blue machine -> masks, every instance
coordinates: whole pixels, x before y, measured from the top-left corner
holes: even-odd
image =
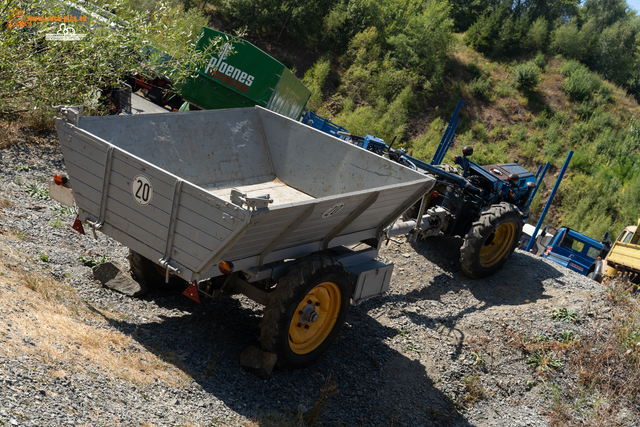
[[[329,134],[336,137],[344,139],[337,132],[348,132],[345,128],[334,123],[329,120],[318,115],[311,111],[308,111],[304,116],[301,122],[321,131]]]
[[[582,275],[586,275],[590,267],[601,253],[604,247],[603,243],[599,242],[592,238],[566,227],[561,227],[556,232],[552,238],[542,256],[547,258]]]
[[[459,122],[457,116],[462,105],[460,101],[430,164],[409,155],[404,148],[393,149],[393,140],[389,146],[381,139],[371,135],[357,136],[340,129],[335,135],[378,155],[384,156],[414,170],[434,176],[436,182],[431,191],[402,215],[403,225],[413,227],[411,238],[435,236],[439,235],[464,237],[461,253],[461,267],[466,274],[474,278],[486,277],[501,268],[514,251],[519,242],[523,225],[529,215],[529,207],[533,193],[537,188],[535,175],[516,163],[482,166],[468,159],[473,153],[472,146],[464,146],[461,156],[454,156],[455,167],[441,163],[453,140],[456,126]]]

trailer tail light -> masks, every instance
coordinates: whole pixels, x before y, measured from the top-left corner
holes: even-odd
[[[599,255],[596,259],[597,261],[601,261],[602,259]]]
[[[220,271],[223,275],[226,275],[233,271],[233,264],[229,262],[223,261],[221,262],[220,262],[218,266]]]
[[[61,186],[67,183],[68,180],[67,177],[59,174],[55,174],[53,179],[56,185]]]

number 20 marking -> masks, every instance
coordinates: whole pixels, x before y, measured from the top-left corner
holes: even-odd
[[[151,201],[153,197],[153,189],[151,184],[149,180],[146,176],[142,175],[137,175],[134,179],[132,183],[132,194],[134,199],[138,204],[143,205],[148,205]]]

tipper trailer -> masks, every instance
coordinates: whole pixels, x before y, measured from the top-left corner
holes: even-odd
[[[50,186],[55,200],[78,206],[79,220],[130,248],[129,258],[133,274],[150,286],[192,286],[196,293],[212,296],[241,293],[265,306],[260,340],[264,349],[277,354],[279,367],[302,367],[311,364],[326,351],[344,323],[350,300],[355,303],[387,291],[393,267],[376,260],[381,243],[391,236],[420,229],[415,220],[393,225],[403,212],[420,200],[434,187],[435,179],[259,106],[240,109],[198,111],[135,116],[82,117],[82,107],[57,107],[63,117],[57,120],[57,131],[69,176]]]

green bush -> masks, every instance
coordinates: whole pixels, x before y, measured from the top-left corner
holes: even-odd
[[[546,63],[546,59],[544,54],[540,53],[539,53],[533,58],[532,62],[542,70],[544,70]]]
[[[515,77],[516,81],[521,88],[525,90],[532,90],[538,85],[540,77],[540,70],[535,64],[531,63],[527,63],[525,64],[521,64],[515,67],[514,72]]]
[[[548,26],[547,22],[545,18],[541,16],[534,22],[528,31],[525,43],[531,51],[546,51],[549,43],[549,35]],[[544,65],[540,67],[543,68]]]
[[[568,77],[578,70],[587,70],[586,66],[584,65],[580,62],[572,59],[563,63],[560,68],[560,72],[564,75]]]
[[[562,89],[573,99],[577,101],[583,101],[591,96],[592,92],[598,90],[601,85],[601,80],[595,75],[584,68],[579,68],[569,74],[562,85]]]
[[[553,49],[569,58],[580,60],[584,60],[587,52],[583,36],[579,31],[577,20],[573,18],[568,22],[558,27],[554,32],[552,36],[553,41],[552,44]]]
[[[467,88],[470,94],[476,98],[482,100],[490,100],[490,84],[485,78],[481,77],[476,77],[468,84]]]
[[[575,108],[576,115],[577,114],[582,118],[588,118],[588,116],[590,116],[592,112],[594,107],[594,103],[591,101],[583,101],[582,103],[578,104]]]
[[[322,99],[322,90],[325,84],[326,79],[330,71],[330,61],[326,58],[321,58],[306,72],[302,81],[312,93],[307,105],[308,109],[316,111],[322,107],[323,100]]]
[[[72,26],[86,36],[75,42],[59,42],[47,40],[34,32],[5,27],[5,17],[0,17],[0,107],[0,113],[20,111],[41,112],[44,117],[52,115],[51,106],[64,104],[91,106],[85,114],[106,113],[107,107],[96,102],[100,91],[110,89],[118,85],[132,71],[142,71],[141,61],[132,52],[138,52],[139,48],[150,42],[171,54],[174,59],[165,63],[175,81],[181,81],[193,74],[195,69],[200,69],[208,58],[206,52],[193,52],[193,42],[196,38],[203,21],[202,14],[195,10],[185,13],[180,4],[156,3],[156,13],[145,14],[125,7],[127,3],[119,4],[116,10],[119,16],[110,18],[122,27],[117,31],[111,31],[92,21],[93,28],[90,32],[79,23]],[[55,6],[48,0],[14,1],[14,6],[29,10],[33,7],[37,10],[46,10],[48,15],[67,15],[63,6]],[[40,22],[33,24],[39,34],[56,33],[59,29],[58,22]],[[208,55],[213,54],[219,46],[211,45]]]

